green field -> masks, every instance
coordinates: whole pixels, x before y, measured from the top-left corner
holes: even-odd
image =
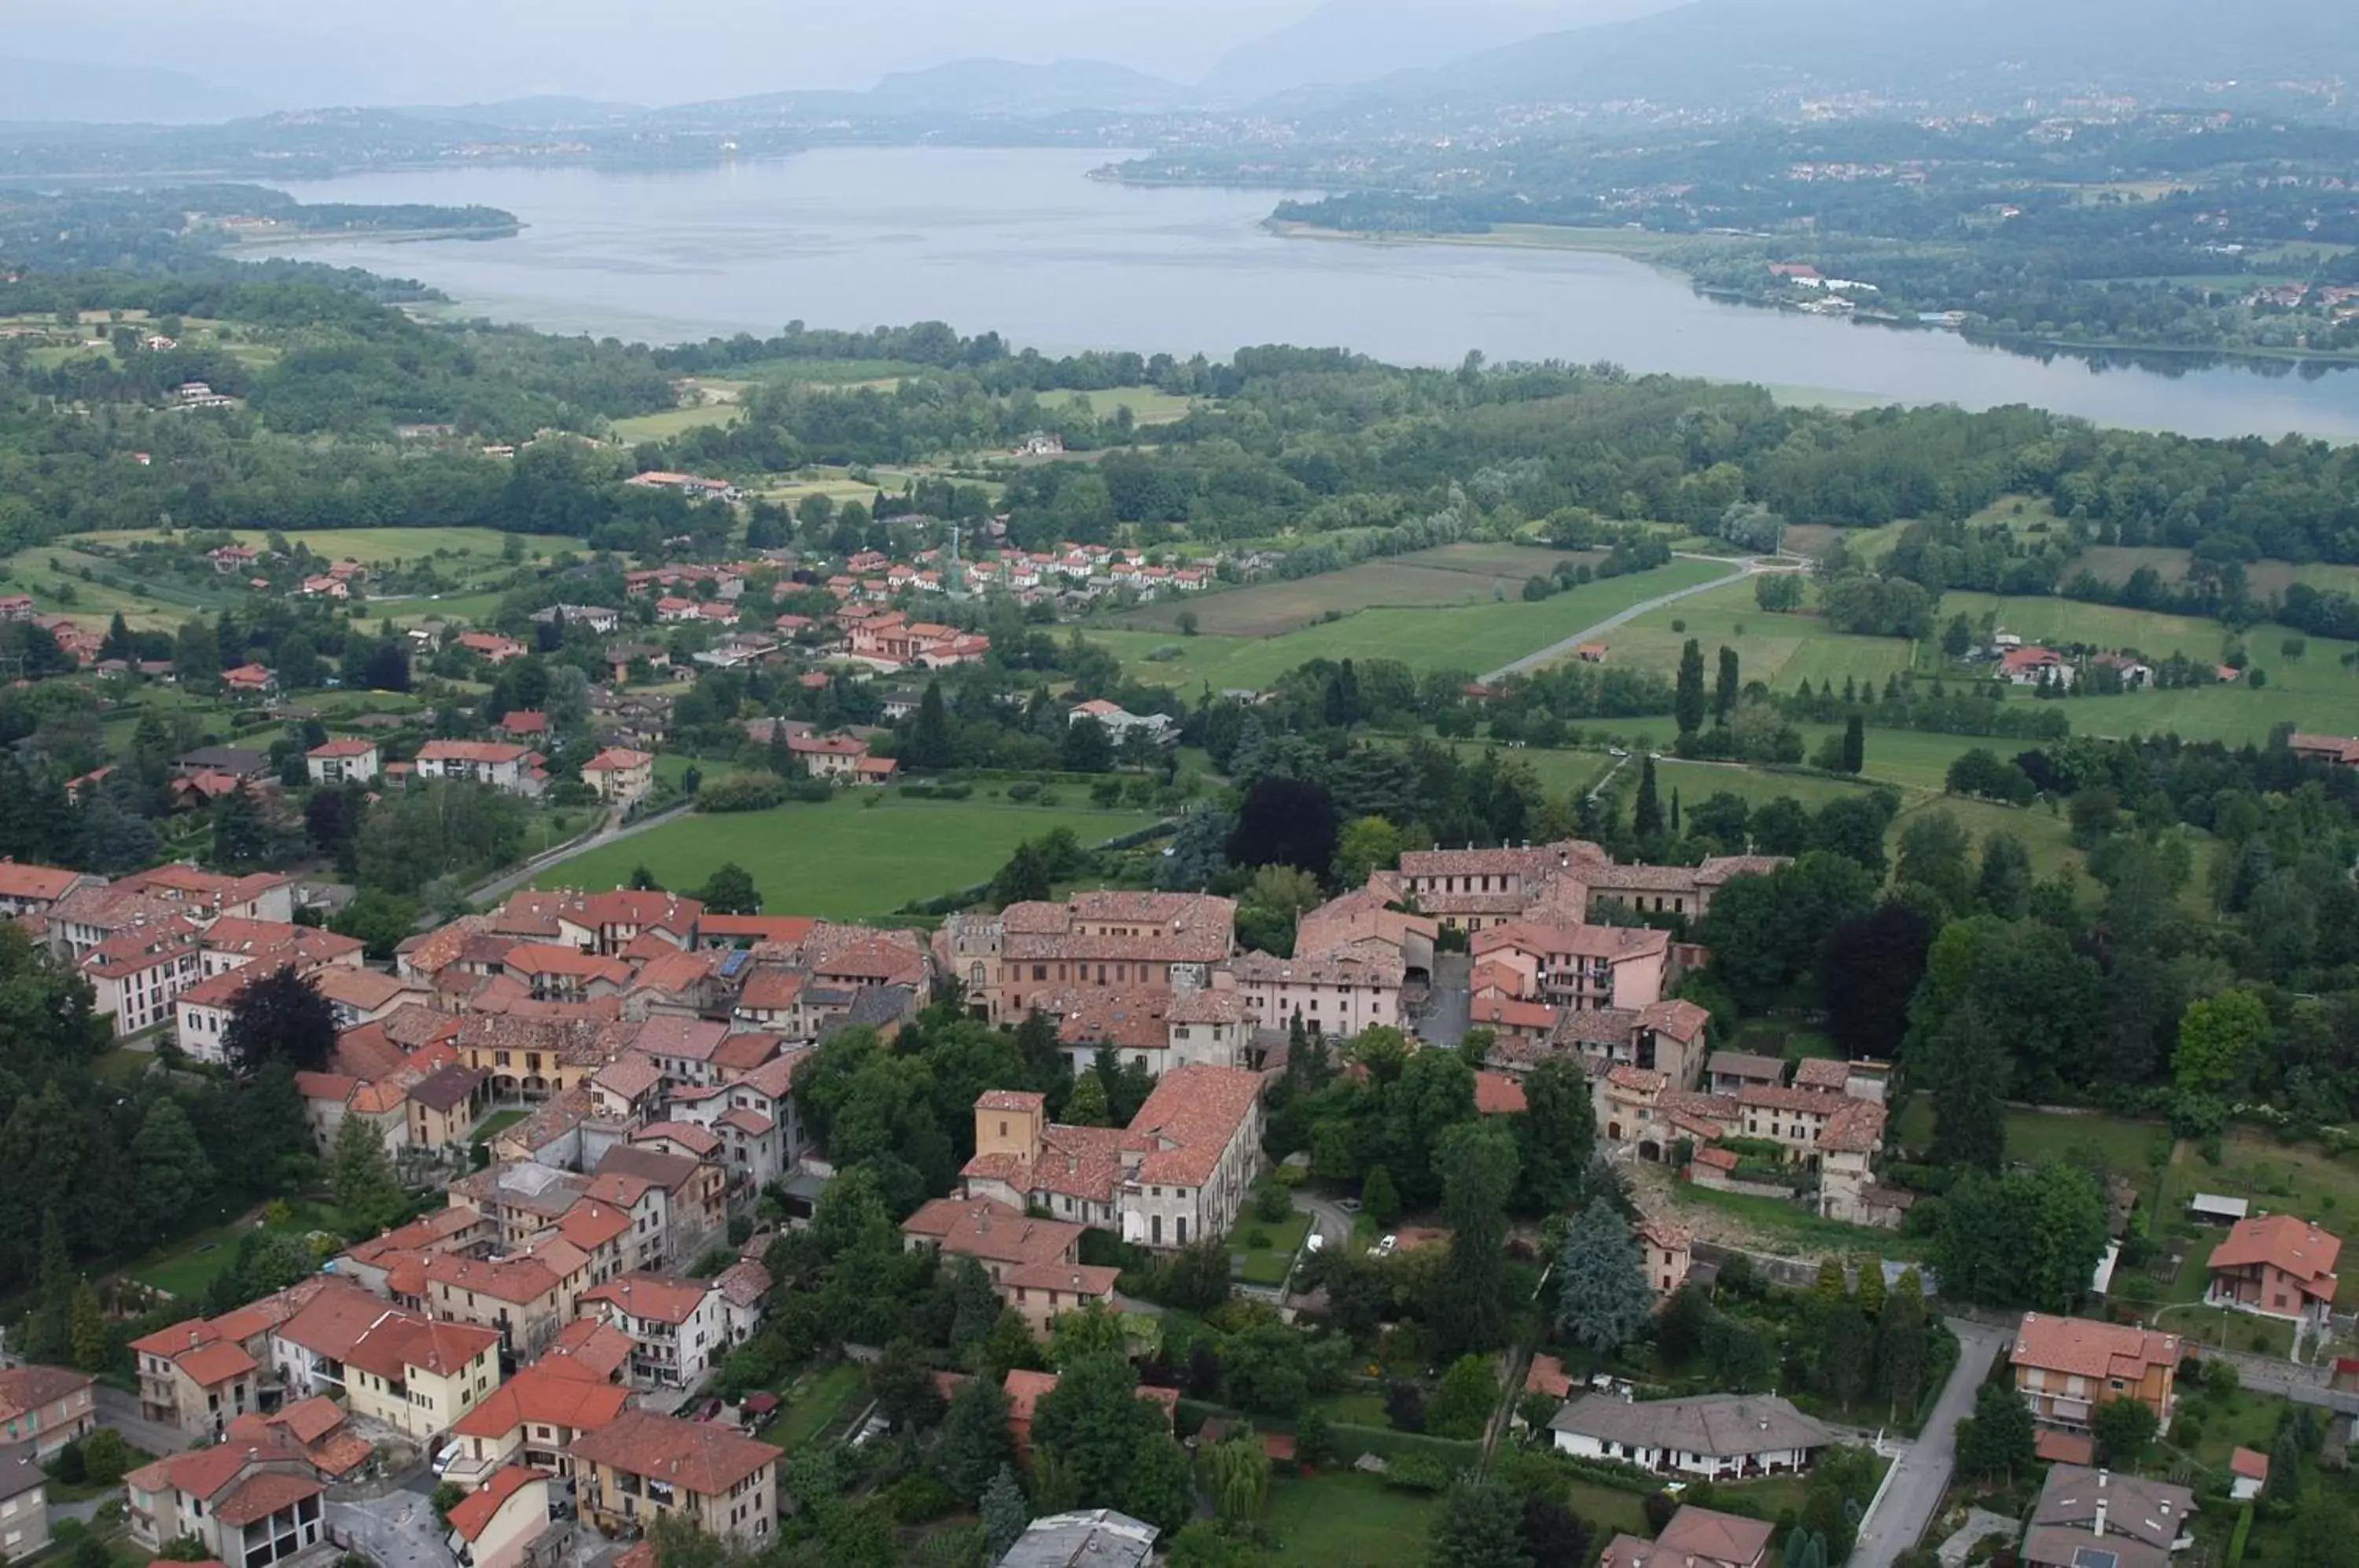
[[[759,1435],[767,1442],[790,1453],[819,1437],[836,1422],[852,1418],[866,1396],[864,1373],[859,1366],[849,1362],[833,1365],[820,1372],[805,1372],[782,1392],[785,1402],[783,1410]]]
[[[352,559],[372,566],[397,561],[414,561],[443,551],[454,556],[473,554],[500,561],[509,533],[479,527],[419,527],[297,529],[283,535],[290,543],[305,545],[317,555],[334,560]],[[586,541],[572,536],[519,535],[527,558],[547,557],[584,549]],[[105,544],[125,544],[163,537],[152,529],[80,536],[67,543],[87,540]],[[241,543],[255,549],[266,548],[269,536],[266,530],[245,528],[227,530]]]
[[[1718,563],[1676,561],[1658,570],[1582,586],[1535,604],[1516,600],[1456,607],[1376,608],[1281,635],[1262,637],[1181,637],[1167,632],[1101,631],[1087,634],[1122,659],[1135,678],[1180,690],[1261,688],[1311,659],[1395,659],[1419,670],[1460,670],[1477,674],[1499,668],[1575,635],[1636,604],[1726,574]],[[1147,656],[1164,648],[1178,650],[1176,658],[1155,661]]]
[[[791,804],[763,812],[689,817],[563,863],[540,877],[535,886],[595,889],[624,886],[642,865],[666,887],[684,891],[702,885],[720,866],[732,861],[746,869],[764,896],[766,911],[849,919],[887,915],[911,901],[929,898],[989,879],[1019,844],[1063,825],[1088,845],[1136,831],[1157,820],[1143,813],[1093,811],[1079,803],[1060,807],[1020,806],[983,800],[957,802],[903,800],[897,792],[856,790],[823,804]]]
[[[730,403],[712,403],[611,420],[608,430],[616,441],[633,444],[667,440],[701,428],[726,426],[739,421],[745,410]]]
[[[1083,392],[1047,391],[1038,395],[1043,408],[1057,408],[1076,396],[1087,401],[1095,416],[1102,420],[1112,418],[1120,408],[1129,408],[1136,425],[1143,427],[1175,423],[1188,417],[1197,403],[1191,397],[1166,393],[1151,387],[1103,388]]]
[[[1831,681],[1839,688],[1846,678],[1882,683],[1888,675],[1903,673],[1914,667],[1914,646],[1906,640],[1841,635],[1820,615],[1763,612],[1757,604],[1754,583],[1742,582],[1695,595],[1644,615],[1605,636],[1609,663],[1674,673],[1685,641],[1698,639],[1709,662],[1723,645],[1737,651],[1744,681],[1760,681],[1776,691],[1789,692],[1802,681]]]
[[[2119,585],[2141,567],[2152,567],[2166,583],[2176,584],[2186,581],[2192,551],[2167,547],[2096,546],[2086,550],[2075,564],[2104,583]],[[2359,594],[2359,566],[2324,563],[2294,564],[2277,560],[2245,563],[2245,579],[2256,597],[2280,593],[2298,581],[2322,592],[2332,590]]]
[[[1201,633],[1223,637],[1270,637],[1306,628],[1328,613],[1349,613],[1376,607],[1431,607],[1518,603],[1525,581],[1567,561],[1593,561],[1599,557],[1506,545],[1453,545],[1364,563],[1338,572],[1166,600],[1124,614],[1118,620],[1123,629],[1176,634],[1180,615],[1192,615]]]

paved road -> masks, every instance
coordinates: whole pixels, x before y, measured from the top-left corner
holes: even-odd
[[[1465,953],[1436,953],[1434,960],[1431,983],[1426,1006],[1414,1031],[1428,1045],[1455,1049],[1462,1040],[1471,1024],[1471,958]]]
[[[447,1532],[435,1518],[427,1500],[404,1489],[384,1497],[356,1502],[329,1501],[324,1508],[327,1524],[338,1538],[383,1568],[454,1568],[455,1558],[447,1543]]]
[[[1693,595],[1723,587],[1763,572],[1795,570],[1790,563],[1768,558],[1756,558],[1744,561],[1726,575],[1649,599],[1571,635],[1549,647],[1480,677],[1484,681],[1495,681],[1509,675],[1532,670],[1560,660],[1581,644],[1593,640],[1635,619]],[[1679,559],[1721,561],[1723,558],[1681,554]]]
[[[553,867],[592,851],[626,839],[677,820],[694,806],[691,799],[617,829],[612,823],[596,833],[540,856],[470,891],[469,898],[478,903],[502,898]]]
[[[183,1432],[176,1426],[152,1421],[142,1417],[136,1397],[102,1382],[95,1387],[93,1401],[99,1422],[118,1432],[133,1447],[158,1456],[179,1453],[200,1440],[196,1435]]]
[[[1888,1568],[1900,1554],[1916,1547],[1933,1519],[1951,1474],[1958,1421],[1971,1413],[1977,1391],[2010,1335],[1999,1328],[1951,1317],[1946,1322],[1961,1341],[1961,1356],[1920,1436],[1899,1455],[1883,1497],[1861,1533],[1851,1562],[1857,1568]]]

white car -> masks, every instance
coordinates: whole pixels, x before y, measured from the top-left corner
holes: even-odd
[[[463,1455],[464,1450],[462,1443],[453,1442],[446,1445],[435,1454],[430,1466],[431,1475],[438,1479],[441,1478],[458,1459]]]
[[[1305,1246],[1309,1253],[1317,1254],[1323,1248],[1323,1236],[1314,1230],[1308,1236]]]
[[[1388,1234],[1383,1236],[1374,1250],[1378,1257],[1389,1257],[1396,1251],[1397,1244],[1397,1235]]]
[[[1617,746],[1612,746],[1608,748],[1610,757],[1616,758],[1626,758],[1629,755],[1626,749]]]

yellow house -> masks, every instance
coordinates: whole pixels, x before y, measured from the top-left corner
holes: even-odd
[[[582,779],[604,801],[627,807],[642,800],[652,790],[654,757],[651,754],[617,746],[602,752],[582,767]]]
[[[375,1419],[423,1441],[447,1430],[500,1385],[499,1334],[495,1330],[458,1323],[434,1321],[395,1306],[354,1287],[339,1284],[322,1291],[273,1334],[273,1355],[290,1390],[310,1394],[342,1389],[351,1414]]]
[[[631,1410],[600,1430],[579,1436],[571,1446],[580,1505],[586,1519],[611,1530],[644,1530],[657,1518],[683,1515],[712,1537],[750,1543],[766,1542],[772,1533],[777,1501],[774,1473],[783,1452],[714,1423],[691,1421]]]

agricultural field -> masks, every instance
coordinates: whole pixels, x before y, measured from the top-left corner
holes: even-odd
[[[243,595],[225,587],[217,593],[178,583],[143,583],[122,562],[87,554],[60,543],[21,550],[0,563],[0,581],[34,597],[38,614],[66,614],[78,624],[102,629],[117,612],[134,630],[167,630],[175,628],[195,612],[214,610]],[[81,578],[85,570],[94,576],[123,575],[134,579],[127,586],[119,588]]]
[[[1657,571],[1593,583],[1533,604],[1516,600],[1463,606],[1375,608],[1277,636],[1179,637],[1164,632],[1105,631],[1088,634],[1121,659],[1137,679],[1181,690],[1260,688],[1312,659],[1396,659],[1421,670],[1448,669],[1479,673],[1496,669],[1584,631],[1633,604],[1725,574],[1717,563],[1676,561]],[[1166,648],[1174,656],[1158,660],[1147,657]]]
[[[2141,567],[2152,567],[2166,583],[2178,584],[2186,581],[2191,552],[2181,548],[2114,546],[2086,549],[2077,565],[2102,582],[2118,586]],[[2279,561],[2261,561],[2245,564],[2245,579],[2255,596],[2281,593],[2297,581],[2321,591],[2339,591],[2359,594],[2359,566],[2321,563],[2298,565]]]
[[[700,428],[728,426],[743,419],[744,409],[727,402],[713,402],[612,420],[608,428],[613,439],[629,444],[664,441]]]
[[[1341,572],[1167,600],[1123,615],[1118,621],[1125,629],[1174,631],[1182,613],[1193,613],[1201,632],[1221,637],[1271,637],[1309,626],[1324,615],[1385,607],[1444,607],[1520,601],[1523,584],[1529,576],[1549,572],[1560,561],[1594,561],[1599,556],[1538,550],[1512,545],[1451,546],[1360,564]]]
[[[1119,408],[1129,408],[1135,425],[1146,427],[1176,423],[1187,418],[1196,406],[1196,399],[1189,396],[1166,393],[1153,387],[1136,387],[1093,389],[1086,392],[1049,390],[1037,395],[1043,408],[1055,408],[1078,397],[1088,403],[1094,416],[1102,420],[1112,418]]]
[[[587,548],[579,537],[529,534],[514,536],[498,529],[472,527],[388,528],[295,529],[283,534],[290,544],[299,544],[328,559],[351,559],[371,566],[417,560],[444,552],[451,556],[479,556],[500,562],[509,537],[520,538],[527,559],[546,558]],[[151,529],[76,536],[62,542],[126,545],[165,537]],[[255,549],[266,548],[269,533],[257,529],[226,530],[240,543]]]
[[[888,915],[912,900],[929,898],[989,879],[1020,843],[1065,826],[1089,845],[1147,827],[1158,819],[1147,813],[1093,810],[1080,804],[1057,807],[1027,806],[984,799],[958,802],[908,800],[896,792],[861,790],[821,804],[792,803],[758,813],[690,816],[561,863],[542,875],[535,886],[597,888],[622,886],[643,866],[666,887],[683,891],[702,885],[720,866],[733,861],[749,872],[769,912],[852,919]]]
[[[1880,688],[1886,677],[1911,670],[1916,659],[1914,645],[1903,639],[1845,636],[1816,614],[1776,614],[1759,608],[1754,582],[1744,581],[1699,593],[1643,615],[1604,636],[1609,663],[1652,670],[1668,677],[1675,673],[1685,641],[1699,640],[1709,664],[1720,646],[1738,652],[1744,681],[1760,681],[1775,691],[1789,692],[1806,679],[1813,681],[1873,681]]]

